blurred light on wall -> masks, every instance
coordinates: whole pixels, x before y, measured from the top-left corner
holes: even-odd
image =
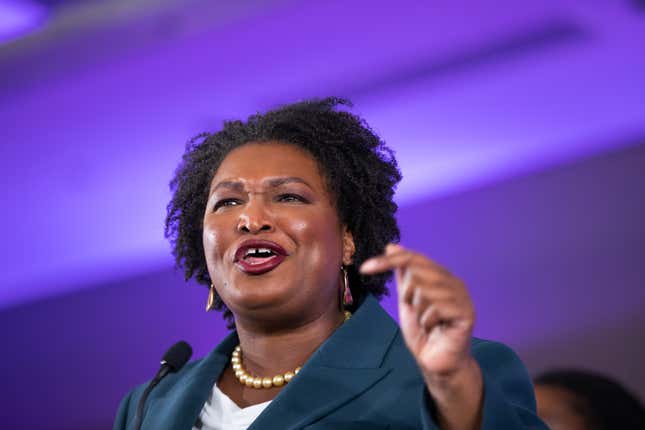
[[[5,43],[28,34],[41,26],[45,21],[47,14],[47,8],[35,2],[28,0],[0,0],[0,43]]]

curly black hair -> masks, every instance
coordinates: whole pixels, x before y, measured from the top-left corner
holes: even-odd
[[[577,403],[570,406],[585,419],[587,427],[591,430],[606,430],[615,429],[628,430],[645,429],[645,408],[638,398],[618,382],[604,375],[591,371],[576,369],[553,369],[536,377],[534,381],[536,385],[544,385],[562,388],[573,394],[577,398]]]
[[[307,151],[318,163],[341,221],[353,235],[356,248],[352,264],[348,269],[350,290],[358,302],[368,292],[379,298],[387,294],[386,283],[392,272],[368,276],[359,274],[358,267],[368,258],[381,253],[388,242],[398,242],[400,235],[395,216],[397,206],[393,199],[395,188],[401,176],[393,153],[362,119],[355,115],[338,109],[339,105],[351,107],[351,103],[344,99],[330,97],[322,99],[314,99],[283,106],[265,113],[252,115],[245,121],[225,121],[220,132],[198,134],[187,143],[185,152],[170,184],[172,199],[168,205],[165,223],[165,236],[170,240],[177,267],[182,268],[186,280],[194,278],[198,283],[209,286],[211,282],[207,268],[202,239],[202,225],[210,184],[220,164],[231,150],[251,142],[278,142],[294,145]],[[234,325],[232,315],[220,298],[215,296],[215,309],[222,310],[230,328]]]

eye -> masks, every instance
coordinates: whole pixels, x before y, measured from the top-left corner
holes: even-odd
[[[223,199],[216,202],[213,208],[214,212],[215,211],[222,207],[233,206],[237,206],[240,202],[238,199],[228,198],[227,199]]]
[[[285,193],[287,194],[280,194],[277,198],[277,200],[281,202],[285,202],[289,203],[294,202],[308,203],[308,200],[301,196],[297,194],[289,193]]]

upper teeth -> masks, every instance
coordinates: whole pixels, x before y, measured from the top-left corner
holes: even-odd
[[[273,251],[267,248],[250,248],[246,250],[245,255],[246,256],[257,253],[272,253]]]

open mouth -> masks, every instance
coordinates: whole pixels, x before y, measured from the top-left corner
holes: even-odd
[[[282,263],[288,254],[281,246],[274,242],[263,240],[247,240],[238,248],[235,254],[235,263],[240,270],[248,274],[257,275],[265,273],[272,270]]]
[[[246,250],[246,251],[242,259],[249,264],[253,265],[256,264],[261,264],[265,262],[269,259],[277,255],[277,254],[268,248],[250,248]]]

